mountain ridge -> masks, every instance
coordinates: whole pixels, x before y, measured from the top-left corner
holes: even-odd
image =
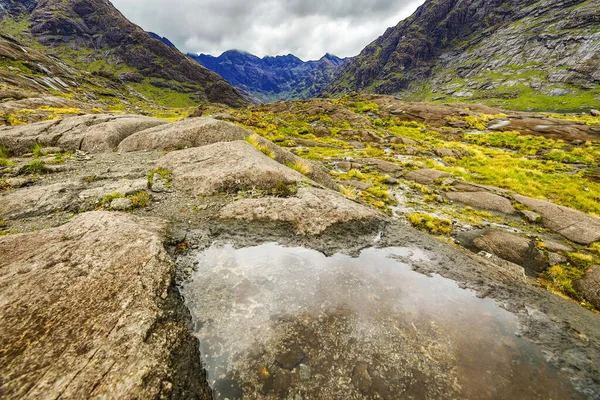
[[[234,86],[250,93],[264,102],[268,102],[276,100],[305,99],[319,96],[321,92],[333,78],[339,67],[344,64],[346,60],[327,53],[318,60],[304,61],[292,54],[276,56],[266,56],[261,58],[248,52],[237,50],[227,50],[217,57],[207,54],[189,55],[202,65],[224,77]]]
[[[400,95],[412,100],[431,101],[453,101],[459,97],[462,101],[477,101],[510,108],[523,109],[530,107],[541,109],[552,107],[567,109],[578,109],[600,97],[600,2],[596,0],[527,0],[523,1],[501,0],[488,1],[476,0],[427,0],[413,15],[390,28],[345,65],[325,92],[334,96],[354,91]]]

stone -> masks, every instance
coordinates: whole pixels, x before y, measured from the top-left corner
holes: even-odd
[[[306,364],[302,363],[298,365],[298,372],[301,380],[304,381],[309,381],[312,377],[312,372],[310,366]]]
[[[458,149],[442,148],[438,148],[434,150],[435,154],[439,156],[440,157],[449,157],[459,159],[468,155],[468,153],[460,150]]]
[[[461,245],[477,253],[483,251],[497,256],[502,259],[521,266],[530,271],[537,273],[545,271],[548,267],[544,252],[536,247],[536,243],[534,240],[522,237],[508,232],[492,229],[488,229],[459,233],[458,240]]]
[[[399,165],[393,162],[378,159],[370,158],[365,158],[361,159],[357,159],[353,161],[359,164],[368,166],[373,167],[377,169],[382,172],[389,174],[394,174],[398,173],[402,171],[402,166]]]
[[[322,127],[316,127],[313,132],[313,134],[317,137],[324,138],[322,137],[327,137],[331,136],[331,133],[329,129],[321,126]]]
[[[412,146],[417,146],[421,143],[415,140],[403,137],[397,136],[395,136],[390,139],[390,143],[395,144],[402,144]]]
[[[352,374],[352,382],[355,387],[364,394],[368,392],[372,385],[372,379],[368,371],[368,365],[365,363],[358,363],[355,367]]]
[[[591,109],[590,112],[590,114],[591,116],[600,117],[600,110],[595,109]]]
[[[542,217],[538,214],[532,211],[528,210],[521,210],[520,212],[524,217],[527,220],[532,223],[535,223],[540,222]]]
[[[44,156],[45,156],[53,154],[62,153],[64,150],[60,147],[45,147],[40,149],[40,154]]]
[[[127,152],[147,150],[162,150],[171,149],[171,150],[204,146],[218,142],[222,142],[242,140],[247,136],[253,135],[251,132],[232,123],[207,117],[185,119],[174,123],[159,126],[135,133],[124,140],[119,144],[118,149],[121,152]]]
[[[163,120],[136,115],[114,115],[91,114],[59,120],[49,121],[11,127],[0,128],[0,144],[10,149],[17,154],[28,153],[37,142],[43,146],[58,147],[67,150],[81,150],[92,153],[106,152],[113,151],[123,139],[139,131],[168,123]]]
[[[3,322],[0,332],[0,347],[2,351],[2,397],[26,399],[45,398],[126,398],[149,399],[168,397],[181,398],[190,393],[203,393],[197,342],[189,333],[184,321],[177,319],[176,315],[186,315],[175,304],[176,290],[171,290],[175,267],[163,246],[166,224],[156,219],[141,219],[122,213],[92,212],[83,214],[61,227],[22,234],[0,237],[0,318]]]
[[[227,205],[221,210],[219,215],[221,219],[234,221],[286,223],[291,225],[297,233],[304,235],[319,235],[331,227],[342,224],[358,224],[361,230],[375,230],[385,218],[383,214],[373,209],[349,200],[339,193],[328,190],[309,187],[299,189],[296,197],[278,198],[270,197],[266,198],[242,199]]]
[[[547,228],[556,232],[575,243],[587,245],[600,240],[600,219],[586,214],[582,212],[552,203],[515,194],[513,198],[517,201],[523,204],[542,216],[541,223]]]
[[[568,259],[564,256],[560,254],[556,253],[549,253],[548,255],[549,265],[552,266],[558,265],[560,264],[564,264],[568,262]]]
[[[408,147],[407,149],[406,147],[405,153],[408,155],[416,156],[420,154],[420,150],[418,148],[412,147]]]
[[[517,210],[513,206],[511,201],[501,196],[487,192],[447,192],[445,195],[449,200],[479,209],[484,210],[497,212],[511,215],[516,214]]]
[[[276,358],[276,361],[282,368],[290,370],[294,369],[297,366],[305,359],[306,355],[299,346],[293,346],[292,347],[279,354]]]
[[[131,200],[127,198],[118,198],[111,201],[110,206],[111,209],[117,211],[125,211],[130,209],[134,206]]]
[[[362,191],[370,188],[374,186],[373,185],[367,182],[360,181],[356,180],[351,180],[349,181],[343,182],[348,186]]]
[[[249,190],[253,189],[266,190],[272,189],[281,183],[288,185],[307,180],[305,176],[281,164],[267,156],[245,141],[235,141],[233,142],[221,142],[210,145],[172,152],[159,159],[157,166],[171,171],[173,175],[172,184],[175,189],[185,191],[193,195],[213,195],[219,193],[236,193],[241,190]]]
[[[600,265],[593,265],[586,271],[583,278],[574,282],[575,288],[580,291],[584,298],[598,309],[600,310]]]
[[[152,192],[159,193],[164,193],[173,192],[170,188],[170,184],[167,180],[162,178],[159,174],[154,174],[153,177],[153,181],[152,185],[150,189]]]
[[[383,143],[384,139],[374,132],[366,130],[343,130],[338,133],[338,135],[345,139],[350,140],[355,140],[364,143]]]
[[[81,191],[78,195],[79,199],[84,200],[92,199],[97,200],[103,199],[105,196],[117,193],[123,196],[133,195],[146,189],[148,185],[147,179],[137,179],[133,180],[123,179],[114,182],[108,181],[99,181],[100,185],[92,188]]]
[[[543,242],[546,249],[551,252],[572,252],[574,251],[573,247],[570,246],[564,243],[551,240],[544,239]]]
[[[442,178],[451,177],[452,175],[444,172],[432,169],[423,169],[410,172],[404,176],[405,179],[410,180],[416,182],[420,184],[429,185],[434,183],[437,179]]]

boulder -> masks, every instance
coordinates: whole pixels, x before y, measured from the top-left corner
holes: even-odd
[[[144,399],[167,398],[188,398],[193,393],[202,398],[209,398],[202,386],[203,373],[198,358],[197,341],[192,338],[181,316],[185,315],[172,287],[174,267],[162,244],[166,226],[158,220],[142,219],[119,213],[94,212],[83,214],[62,227],[29,233],[0,237],[0,318],[3,322],[0,336],[2,383],[2,397],[26,399],[51,398],[131,398]]]
[[[592,109],[591,108],[590,113],[591,116],[600,117],[600,110]]]
[[[403,137],[397,136],[395,136],[390,139],[390,143],[395,144],[402,144],[410,146],[417,146],[421,144],[418,141],[411,139]]]
[[[575,288],[582,294],[585,299],[593,305],[600,311],[600,265],[593,265],[586,271],[585,276],[581,279],[574,282]]]
[[[445,195],[449,200],[479,209],[507,214],[516,214],[517,210],[513,206],[511,201],[505,198],[495,194],[487,192],[447,192]]]
[[[172,152],[161,158],[158,162],[158,166],[170,170],[173,175],[172,183],[174,188],[188,192],[194,195],[213,195],[219,193],[233,193],[243,190],[259,189],[264,190],[274,189],[278,184],[294,184],[308,179],[303,175],[281,164],[267,156],[245,141],[235,141],[233,142],[221,142],[206,146]]]
[[[485,230],[476,230],[462,233],[458,235],[458,240],[461,245],[475,252],[483,251],[494,255],[502,259],[521,266],[530,271],[537,273],[545,271],[548,267],[548,262],[543,251],[537,248],[534,240],[523,237],[503,231],[491,229]]]
[[[434,150],[435,154],[439,156],[440,157],[449,157],[453,158],[460,159],[469,155],[471,154],[467,152],[459,149],[443,148],[438,148]]]
[[[113,210],[118,211],[125,211],[131,209],[133,206],[133,201],[127,198],[117,198],[113,200],[112,200],[110,204],[110,208]]]
[[[422,184],[426,185],[433,184],[437,179],[447,177],[451,177],[451,175],[447,173],[440,171],[432,169],[422,169],[420,170],[412,171],[404,176],[405,179],[413,181]]]
[[[552,203],[515,194],[513,198],[531,209],[542,216],[541,222],[544,226],[556,232],[575,243],[587,245],[600,240],[600,219],[593,217],[582,212]]]
[[[536,223],[541,221],[541,216],[538,214],[532,211],[528,210],[521,210],[520,212],[526,220],[527,220],[532,223]]]
[[[238,200],[224,207],[220,212],[220,219],[250,222],[273,222],[291,224],[297,233],[305,235],[317,235],[322,233],[330,227],[341,224],[358,223],[366,228],[378,225],[385,217],[380,212],[352,201],[333,191],[307,187],[300,189],[295,197],[279,198],[270,197]]]
[[[366,143],[381,143],[385,140],[374,132],[366,130],[343,130],[338,133],[338,135],[345,139],[354,139]]]
[[[382,172],[389,174],[394,174],[398,173],[402,171],[402,167],[395,163],[388,161],[372,158],[365,158],[361,159],[356,159],[352,161],[359,164],[373,167],[377,169]]]
[[[0,128],[0,144],[8,148],[18,155],[29,152],[37,142],[45,146],[58,147],[67,150],[82,150],[88,152],[109,152],[116,148],[123,139],[139,131],[168,123],[163,120],[136,115],[96,115],[90,114],[61,120],[49,121],[13,127]]]
[[[199,118],[190,118],[166,125],[163,125],[138,132],[123,140],[118,147],[118,151],[127,152],[146,150],[180,149],[204,146],[218,142],[241,140],[253,133],[232,123],[205,117]]]

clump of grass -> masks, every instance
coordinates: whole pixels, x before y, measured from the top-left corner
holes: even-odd
[[[352,199],[356,199],[358,196],[358,191],[354,188],[347,187],[343,185],[340,185],[339,188],[340,188],[340,192],[347,197]]]
[[[574,281],[583,278],[585,271],[570,265],[563,264],[557,265],[550,268],[539,277],[540,283],[547,289],[555,293],[560,293],[578,301],[582,301],[582,296],[574,287]]]
[[[6,147],[2,145],[0,145],[0,158],[6,158],[10,157],[11,153],[11,151]]]
[[[308,175],[312,173],[312,169],[309,163],[303,160],[299,159],[293,162],[286,162],[285,165],[290,168],[295,170],[300,173],[304,175]]]
[[[6,119],[7,123],[12,126],[22,125],[25,123],[21,121],[17,115],[11,114]]]
[[[159,175],[161,179],[166,181],[166,186],[169,188],[172,180],[172,171],[160,167],[148,172],[147,177],[148,182],[150,186],[150,187],[154,185],[154,177],[155,175]]]
[[[452,221],[444,219],[441,219],[429,214],[416,213],[412,213],[407,215],[409,221],[415,228],[426,231],[432,234],[437,235],[444,235],[449,236],[452,232]]]
[[[267,145],[260,142],[259,136],[255,135],[250,135],[245,138],[245,141],[249,143],[264,154],[273,159],[277,156],[275,154]]]
[[[151,197],[149,193],[145,191],[141,191],[129,197],[128,197],[132,202],[132,206],[135,208],[143,208],[148,207],[151,203]]]
[[[28,164],[20,168],[19,173],[20,174],[43,174],[47,172],[47,170],[44,162],[40,160],[33,160]]]

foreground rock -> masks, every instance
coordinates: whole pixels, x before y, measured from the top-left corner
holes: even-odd
[[[320,234],[332,226],[342,224],[359,224],[367,231],[375,226],[384,219],[383,215],[377,211],[359,204],[347,199],[340,194],[332,191],[313,188],[301,188],[296,196],[285,198],[276,198],[272,197],[253,199],[242,199],[226,206],[221,211],[219,216],[223,219],[250,222],[266,222],[285,223],[291,225],[297,233],[313,235]]]
[[[600,219],[591,216],[576,210],[561,206],[548,202],[527,197],[520,195],[513,195],[514,199],[519,202],[532,209],[542,217],[541,221],[544,226],[560,234],[566,238],[576,243],[587,245],[600,240]]]
[[[95,212],[85,214],[58,228],[0,238],[0,318],[3,322],[0,332],[1,397],[26,399],[49,398],[132,398],[145,399],[202,396],[202,375],[195,375],[200,370],[196,343],[177,316],[182,311],[174,306],[174,292],[170,292],[174,268],[162,244],[165,227],[162,222],[115,213]]]
[[[159,126],[135,133],[124,140],[119,145],[118,150],[126,152],[146,150],[154,150],[179,149],[203,146],[220,142],[242,140],[247,136],[253,133],[229,122],[222,121],[211,118],[191,118],[180,121],[164,126]]]
[[[600,265],[594,265],[589,268],[586,272],[584,278],[575,282],[575,287],[583,294],[584,298],[588,301],[598,309],[600,309]]]
[[[158,165],[171,171],[173,175],[173,187],[195,195],[213,195],[219,193],[233,193],[243,190],[257,189],[262,190],[269,190],[274,188],[279,184],[288,185],[297,183],[307,179],[305,176],[281,164],[267,156],[245,141],[236,141],[234,142],[221,142],[206,146],[173,152],[168,154],[159,160]]]
[[[0,128],[0,145],[5,146],[13,152],[19,154],[30,152],[35,144],[39,143],[44,146],[57,146],[67,150],[82,150],[88,152],[102,152],[113,151],[123,139],[139,131],[168,123],[163,120],[136,115],[86,115],[78,117],[74,117],[63,120],[57,120],[19,126]]]

